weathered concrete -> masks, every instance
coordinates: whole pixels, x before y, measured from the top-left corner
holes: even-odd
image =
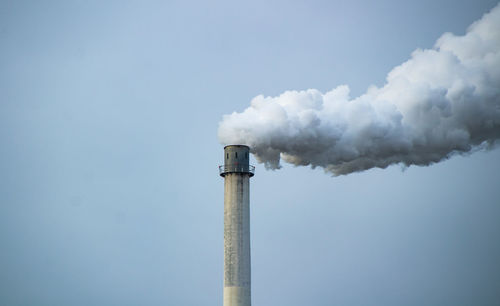
[[[224,306],[251,306],[251,267],[250,244],[250,221],[249,198],[249,182],[250,174],[245,172],[237,173],[230,172],[224,175],[225,182],[224,185],[224,296],[223,300]],[[237,151],[244,150],[240,153],[248,165],[248,155],[244,153],[249,147],[239,147]],[[227,150],[227,146],[225,149],[225,160],[228,160],[227,155],[228,151],[234,154],[234,150]],[[239,162],[246,163],[240,159]]]
[[[249,178],[248,174],[228,173],[225,177],[224,212],[224,306],[250,306],[251,277],[250,236],[249,195]]]

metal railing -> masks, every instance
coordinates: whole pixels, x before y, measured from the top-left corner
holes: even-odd
[[[223,165],[219,166],[219,173],[222,177],[223,176],[227,173],[247,173],[251,176],[253,176],[255,172],[255,167],[251,165],[244,165],[234,164],[232,165]]]

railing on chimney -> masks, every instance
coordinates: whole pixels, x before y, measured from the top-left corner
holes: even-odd
[[[223,165],[219,166],[219,172],[220,176],[225,176],[225,174],[230,173],[247,173],[251,177],[254,175],[255,171],[255,167],[251,165],[244,165],[234,164],[232,165]]]

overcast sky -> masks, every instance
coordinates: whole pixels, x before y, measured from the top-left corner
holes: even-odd
[[[324,92],[346,83],[351,89],[351,96],[361,95],[371,85],[383,86],[387,72],[408,59],[416,48],[430,48],[445,31],[463,36],[468,26],[497,5],[497,1],[385,1],[216,1],[0,1],[0,305],[222,305],[223,265],[223,182],[216,167],[223,162],[223,148],[217,140],[217,128],[224,114],[243,111],[256,95],[275,96],[287,90],[317,89]],[[452,158],[428,167],[390,167],[334,177],[320,169],[285,165],[282,170],[268,171],[259,163],[251,183],[252,294],[253,305],[387,305],[500,305],[500,148]]]

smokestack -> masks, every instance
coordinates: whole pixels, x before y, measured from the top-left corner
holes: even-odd
[[[251,275],[250,236],[249,186],[249,178],[254,175],[254,167],[249,164],[249,147],[242,145],[229,145],[224,147],[224,165],[219,167],[219,173],[224,179],[224,278],[223,301],[223,306],[251,306]]]

